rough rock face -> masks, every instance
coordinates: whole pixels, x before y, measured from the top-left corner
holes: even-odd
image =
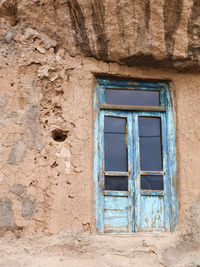
[[[31,27],[40,32],[43,32],[47,34],[58,43],[58,47],[63,47],[67,49],[70,55],[74,56],[80,54],[89,57],[93,57],[107,61],[114,61],[131,66],[146,66],[168,68],[174,68],[184,70],[199,68],[200,34],[200,4],[199,0],[121,0],[47,0],[1,0],[0,5],[1,28],[5,28],[6,22],[15,28],[19,28],[22,32],[26,27]],[[13,36],[11,31],[4,36],[4,42],[7,42]]]

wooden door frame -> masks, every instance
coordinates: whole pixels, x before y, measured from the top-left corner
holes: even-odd
[[[178,205],[177,182],[176,146],[175,141],[175,131],[173,119],[173,112],[170,94],[167,83],[159,82],[155,82],[128,80],[122,80],[118,78],[103,78],[101,77],[96,79],[94,95],[94,160],[93,164],[94,164],[93,170],[94,176],[95,212],[96,226],[98,233],[103,233],[103,221],[103,217],[100,213],[100,207],[103,201],[101,194],[99,194],[99,168],[102,155],[101,155],[99,150],[100,142],[99,138],[100,134],[100,121],[99,116],[101,108],[101,105],[105,103],[105,88],[121,88],[119,89],[131,88],[139,90],[160,90],[161,104],[166,111],[166,121],[165,125],[166,129],[165,141],[167,142],[166,152],[168,157],[165,163],[168,176],[169,208],[164,212],[168,215],[167,224],[167,231],[175,231],[178,219]],[[139,225],[135,224],[135,231],[139,231]],[[134,152],[138,155],[137,151]]]

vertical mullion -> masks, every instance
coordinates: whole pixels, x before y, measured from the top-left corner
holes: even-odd
[[[100,86],[99,88],[99,92],[100,104],[105,103],[106,103],[105,91],[105,87],[104,86]]]
[[[140,209],[140,159],[139,142],[139,138],[138,119],[138,112],[137,114],[136,112],[132,114],[133,128],[133,160],[134,176],[135,194],[135,232],[138,232],[139,230],[139,221],[140,215],[139,217]]]
[[[173,110],[170,93],[168,89],[168,85],[165,86],[166,90],[167,110],[166,119],[167,123],[168,137],[168,172],[169,178],[168,178],[170,185],[170,211],[171,221],[170,230],[173,231],[177,228],[176,227],[178,220],[178,198],[177,177],[177,171],[176,152],[175,131],[174,121],[173,114]]]
[[[104,197],[103,192],[104,174],[103,172],[104,168],[104,117],[105,113],[104,111],[100,111],[100,118],[99,125],[100,123],[99,132],[99,168],[98,177],[99,195],[99,232],[102,233],[104,232]]]
[[[164,178],[163,176],[164,182],[164,207],[165,215],[164,213],[165,219],[165,227],[167,231],[170,231],[170,190],[170,184],[168,170],[168,142],[167,138],[168,134],[167,131],[166,118],[166,114],[164,113],[165,114],[161,114],[162,128],[162,144],[163,164]]]
[[[133,151],[133,126],[132,115],[133,114],[129,113],[127,119],[127,126],[128,144],[128,163],[129,181],[129,187],[128,189],[129,193],[128,198],[129,196],[129,206],[128,217],[129,227],[128,231],[130,232],[134,232],[134,222],[135,218],[134,213],[135,205],[135,201],[134,197],[135,195],[134,176],[134,172],[133,168],[134,164],[133,159],[134,158]]]
[[[166,106],[166,93],[165,88],[162,88],[160,91],[160,102],[161,106]]]

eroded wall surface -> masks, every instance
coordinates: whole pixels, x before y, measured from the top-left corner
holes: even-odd
[[[95,233],[93,174],[93,137],[94,117],[93,102],[95,74],[109,75],[133,78],[168,80],[173,101],[176,132],[178,175],[179,209],[179,230],[188,231],[192,239],[198,238],[200,231],[198,216],[200,179],[199,180],[200,136],[200,77],[198,69],[199,25],[199,1],[173,1],[173,6],[167,1],[97,1],[53,1],[10,1],[0,1],[0,22],[1,28],[0,37],[0,186],[0,228],[2,233],[8,230],[14,231],[56,233],[64,229],[76,231],[84,230]],[[183,70],[190,69],[186,72],[178,72],[176,68]],[[150,65],[157,68],[146,68]],[[191,32],[196,33],[195,38]]]
[[[184,70],[199,68],[200,34],[200,4],[199,0],[106,0],[1,0],[0,5],[1,31],[3,35],[8,28],[20,26],[21,30],[31,27],[40,32],[47,34],[52,38],[57,41],[57,47],[65,47],[71,56],[79,54],[88,57],[92,57],[106,61],[113,61],[126,64],[130,66],[150,66],[166,68],[172,68]],[[10,34],[5,38],[9,39]]]

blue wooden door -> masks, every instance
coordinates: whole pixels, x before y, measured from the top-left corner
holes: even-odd
[[[134,152],[135,160],[134,158],[135,194],[135,231],[170,231],[170,218],[169,183],[167,171],[167,142],[166,115],[165,113],[151,112],[134,112],[133,117],[135,128],[134,135],[135,139],[134,148]]]
[[[99,78],[96,86],[94,102],[95,114],[94,178],[95,184],[95,202],[97,229],[101,233],[129,233],[142,231],[157,232],[170,231],[176,228],[178,209],[176,179],[176,156],[175,135],[172,108],[170,95],[166,83],[158,83],[140,82],[115,79]]]
[[[164,231],[169,228],[169,198],[168,189],[169,185],[167,180],[165,164],[167,161],[167,153],[164,151],[167,147],[165,114],[154,112],[129,112],[104,110],[100,112],[100,153],[101,157],[100,162],[99,176],[100,208],[100,217],[102,221],[100,232],[116,232],[153,231]]]
[[[100,225],[100,232],[134,232],[134,194],[133,171],[133,167],[132,163],[133,154],[132,117],[130,113],[111,111],[101,111],[100,116],[100,155],[99,186],[100,197],[99,201],[100,209],[100,217],[102,222]]]

